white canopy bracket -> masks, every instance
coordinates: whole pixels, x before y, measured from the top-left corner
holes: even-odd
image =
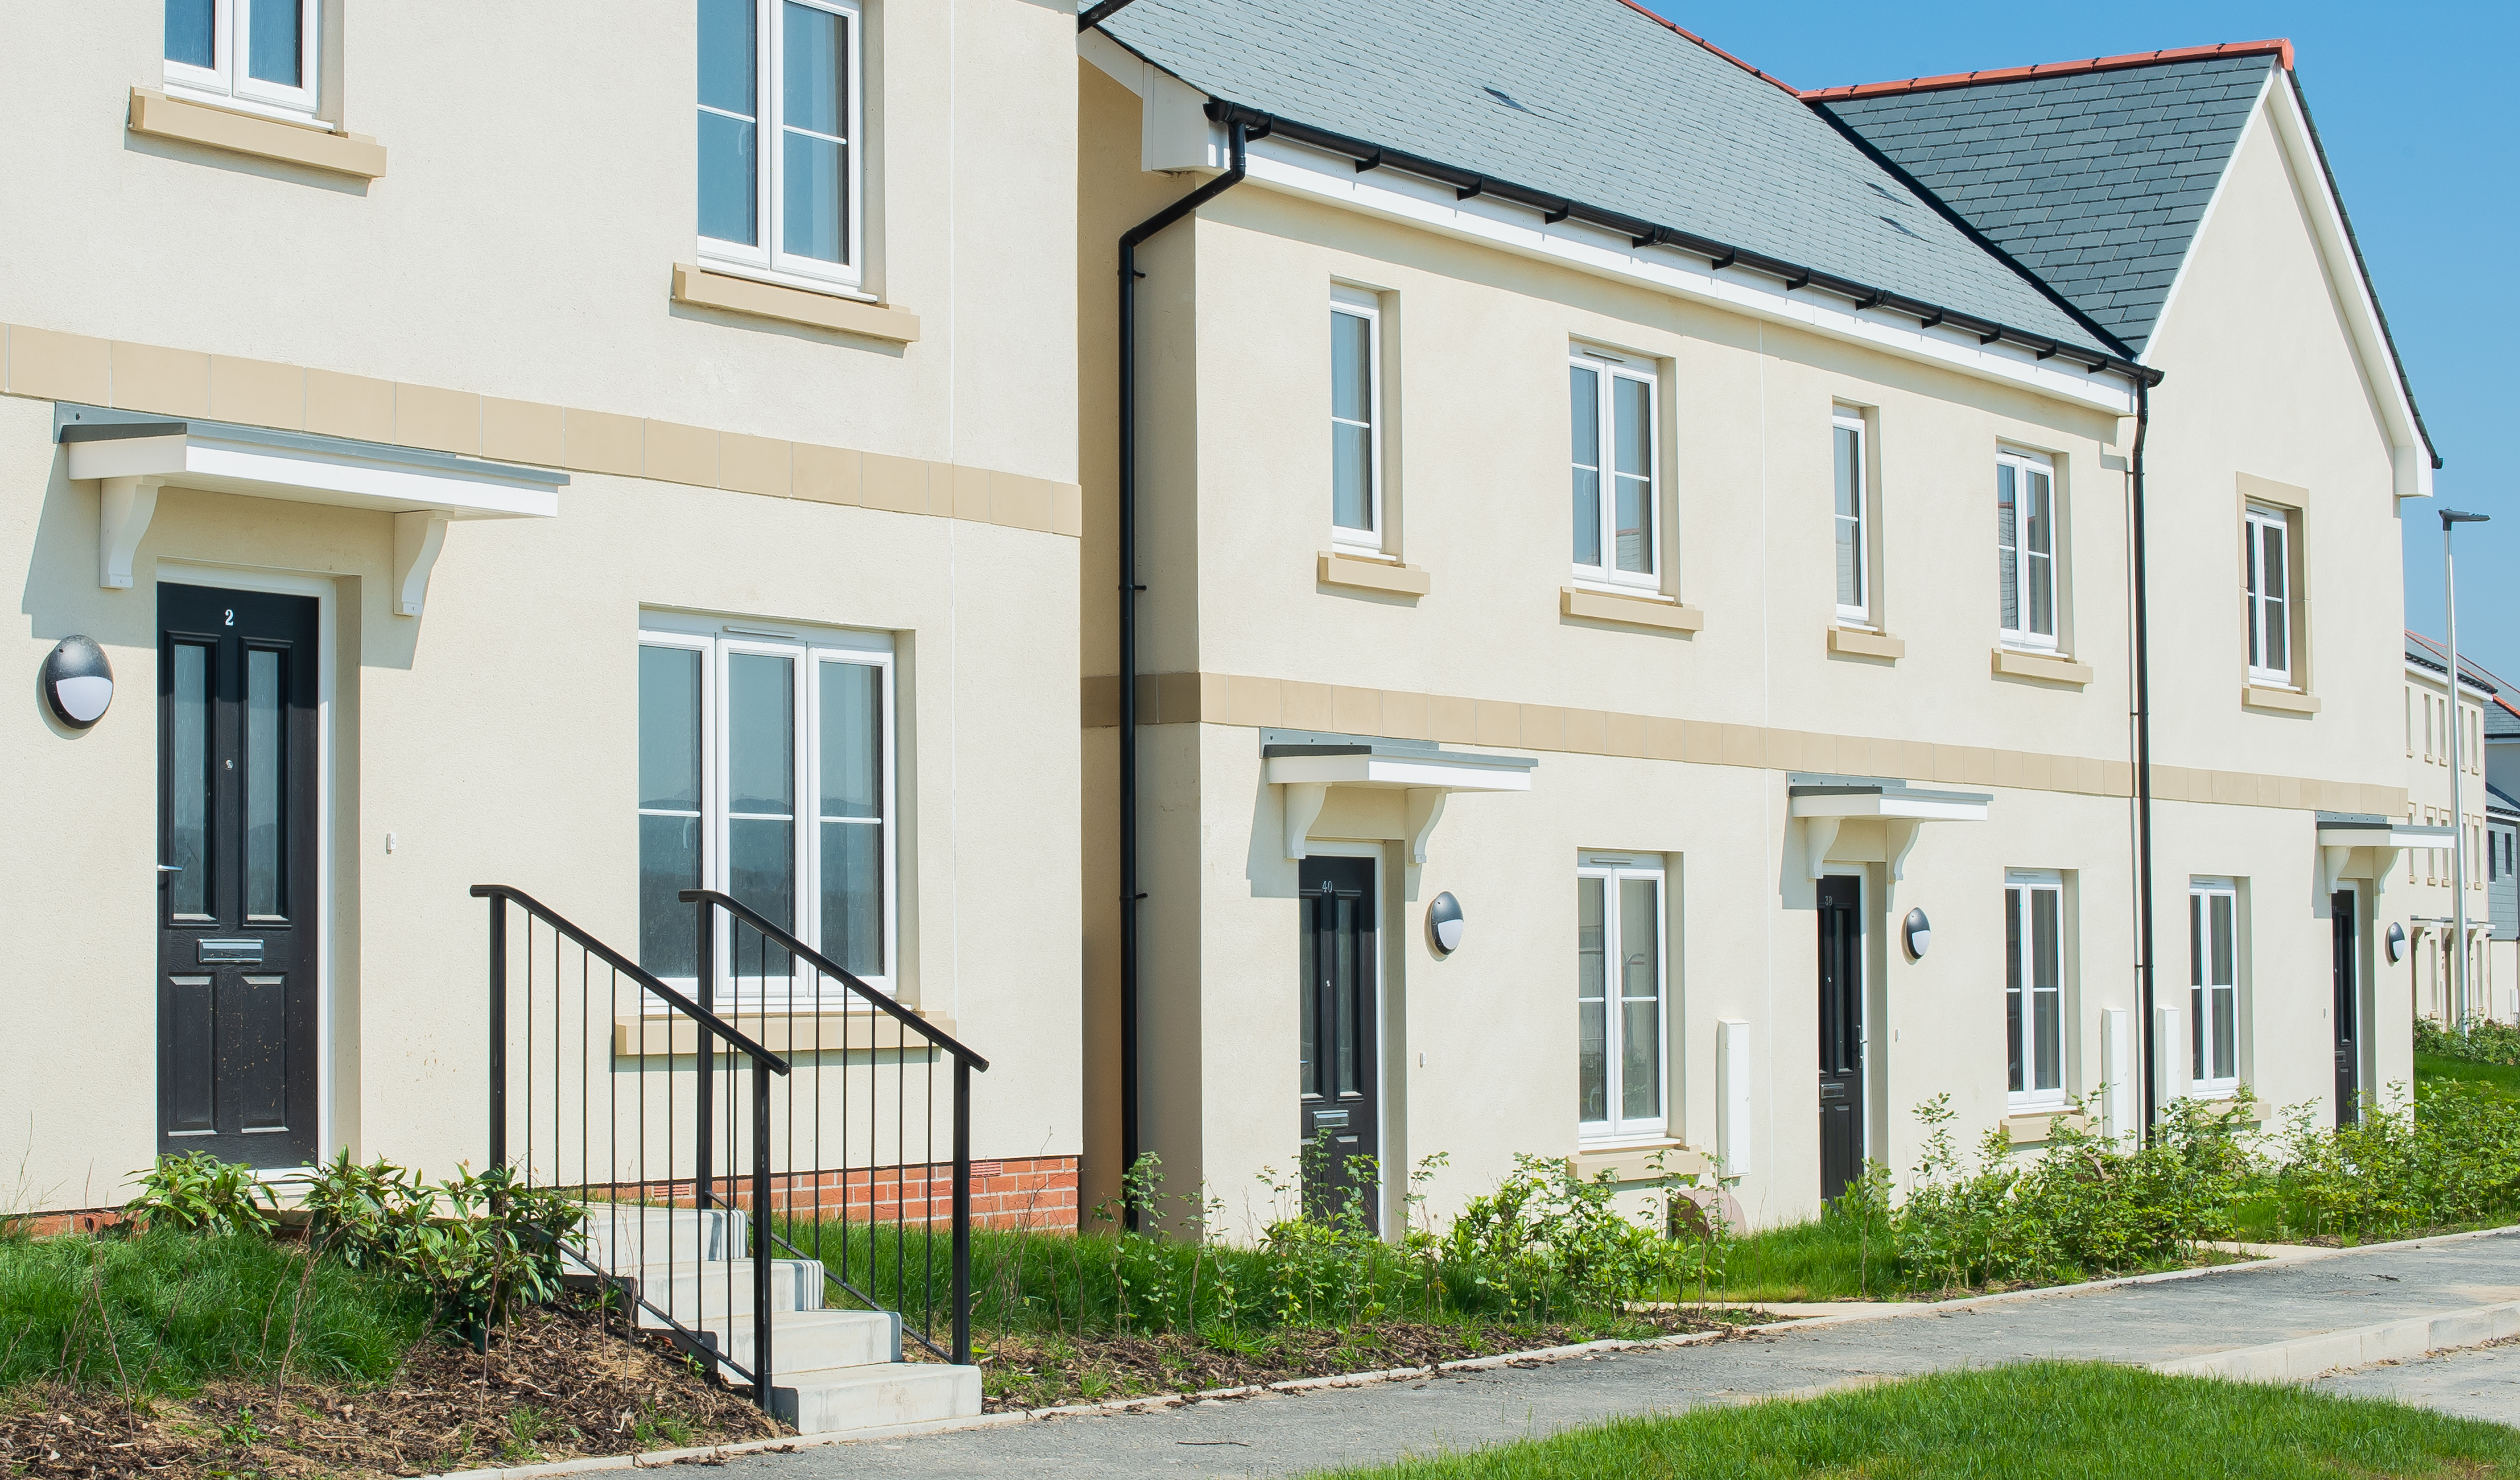
[[[1410,788],[1407,793],[1407,827],[1410,836],[1411,862],[1419,865],[1426,863],[1428,840],[1443,813],[1448,792],[1444,788],[1430,787]]]
[[[1301,861],[1308,857],[1308,840],[1310,829],[1325,806],[1329,788],[1328,783],[1292,783],[1283,785],[1285,839],[1285,856],[1291,861]]]
[[[1413,866],[1426,863],[1430,836],[1443,816],[1449,794],[1460,791],[1528,791],[1536,759],[1444,750],[1434,742],[1267,730],[1262,734],[1265,782],[1283,790],[1286,859],[1300,861],[1308,856],[1310,829],[1319,819],[1332,787],[1403,792],[1405,836]]]
[[[416,511],[395,514],[394,596],[396,615],[420,616],[431,572],[442,549],[448,525],[447,516],[433,511]]]
[[[157,476],[117,476],[101,479],[99,516],[99,583],[104,589],[129,589],[133,584],[133,565],[136,552],[154,516],[159,489],[166,479]]]

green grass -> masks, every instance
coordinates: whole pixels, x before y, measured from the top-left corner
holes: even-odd
[[[2345,1476],[2520,1476],[2520,1431],[2382,1402],[2337,1398],[2293,1387],[2165,1376],[2107,1365],[2044,1363],[1935,1375],[1814,1399],[1701,1410],[1678,1416],[1630,1418],[1463,1455],[1334,1472],[1345,1480],[1642,1480],[1701,1476],[1747,1480],[1815,1476],[1931,1480],[1935,1477],[2003,1477],[2007,1480],[2160,1480],[2210,1475],[2225,1480],[2322,1480]]]
[[[1720,1279],[1710,1282],[1709,1302],[1796,1302],[1883,1297],[1896,1293],[1900,1284],[1886,1236],[1875,1233],[1868,1259],[1853,1221],[1831,1217],[1744,1234],[1724,1248]],[[1694,1300],[1698,1293],[1693,1283],[1688,1289],[1667,1291],[1665,1298]]]
[[[0,1389],[41,1378],[134,1392],[184,1392],[212,1376],[265,1376],[281,1368],[315,1378],[374,1382],[391,1374],[409,1347],[425,1334],[428,1310],[408,1292],[330,1260],[317,1261],[310,1276],[301,1250],[255,1235],[202,1235],[160,1232],[134,1237],[0,1238]]]
[[[2456,1080],[2485,1084],[2514,1097],[2520,1097],[2520,1065],[2513,1065],[2473,1061],[2417,1052],[2414,1061],[2418,1081]]]

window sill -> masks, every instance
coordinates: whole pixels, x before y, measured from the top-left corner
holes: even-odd
[[[823,1050],[892,1051],[896,1032],[913,1040],[918,1036],[887,1015],[869,1010],[762,1017],[748,1012],[733,1024],[749,1032],[763,1048],[778,1054]],[[616,1057],[690,1055],[698,1052],[698,1025],[680,1014],[615,1017],[612,1052]],[[914,1009],[922,1019],[951,1037],[956,1033],[952,1018]]]
[[[1657,1139],[1642,1142],[1629,1141],[1593,1145],[1579,1145],[1573,1159],[1575,1174],[1587,1183],[1607,1170],[1618,1183],[1645,1182],[1656,1176],[1651,1163],[1656,1156],[1662,1157],[1664,1174],[1674,1176],[1696,1174],[1702,1177],[1713,1169],[1706,1157],[1677,1140]]]
[[[174,97],[159,90],[131,88],[127,128],[134,135],[198,145],[368,180],[382,178],[386,171],[386,150],[371,137],[336,132],[318,121],[295,122]]]
[[[1828,649],[1829,652],[1895,661],[1905,655],[1905,641],[1887,633],[1839,625],[1831,627],[1828,634]]]
[[[1999,647],[1993,650],[1992,671],[1998,675],[2030,679],[2078,689],[2088,684],[2092,676],[2092,669],[2059,654],[2042,653]]]
[[[2254,684],[2244,687],[2242,700],[2244,707],[2306,715],[2318,713],[2321,707],[2320,700],[2306,692]]]
[[[1611,593],[1569,586],[1561,588],[1561,614],[1568,617],[1692,634],[1703,628],[1703,610],[1666,597]]]
[[[1326,550],[1319,555],[1318,579],[1322,584],[1353,587],[1415,598],[1427,595],[1432,584],[1427,570],[1391,560],[1372,559]]]
[[[902,344],[918,341],[922,326],[917,315],[898,308],[828,292],[782,286],[712,271],[694,264],[675,263],[672,270],[672,300],[676,303],[798,324]]]
[[[2004,1127],[2010,1143],[2015,1145],[2042,1144],[2051,1139],[2055,1123],[2061,1121],[2080,1131],[2088,1132],[2092,1128],[2090,1116],[2075,1114],[2059,1106],[2043,1108],[2015,1108],[2005,1116]]]

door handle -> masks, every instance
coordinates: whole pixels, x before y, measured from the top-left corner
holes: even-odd
[[[182,866],[177,866],[160,864],[156,866],[156,871],[160,874],[180,873],[184,872]]]

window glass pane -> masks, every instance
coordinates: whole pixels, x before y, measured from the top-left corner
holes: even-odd
[[[1330,902],[1334,913],[1331,986],[1332,1009],[1334,1016],[1334,1066],[1337,1094],[1344,1096],[1361,1094],[1361,1068],[1359,1053],[1361,984],[1356,969],[1356,900],[1339,895]]]
[[[2001,625],[2004,631],[2019,631],[2021,626],[2020,615],[2015,471],[2010,465],[1999,464],[1997,471],[1998,518]]]
[[[1617,460],[1617,491],[1615,535],[1618,570],[1648,574],[1652,572],[1651,426],[1650,387],[1644,382],[1621,377],[1612,377],[1614,443]]]
[[[1570,411],[1573,509],[1573,563],[1597,567],[1602,563],[1601,551],[1599,374],[1590,368],[1570,367]]]
[[[164,0],[164,56],[167,61],[204,68],[215,67],[214,41],[215,0]]]
[[[820,950],[842,967],[862,977],[883,975],[885,970],[882,856],[883,827],[872,822],[825,821],[820,823],[822,909]]]
[[[2266,656],[2264,666],[2280,673],[2288,670],[2289,650],[2288,613],[2286,596],[2287,560],[2284,529],[2278,525],[2263,526],[2263,588],[2266,593],[2264,620]]]
[[[834,263],[845,260],[846,212],[845,174],[847,145],[841,136],[845,105],[846,21],[835,14],[806,5],[784,3],[782,39],[782,249],[789,253]]]
[[[1865,602],[1861,552],[1863,505],[1860,433],[1853,426],[1834,426],[1835,515],[1835,544],[1837,602],[1841,606],[1860,607]]]
[[[177,916],[206,916],[209,912],[209,822],[211,781],[209,767],[209,648],[186,642],[173,646],[168,740],[167,850],[162,862],[181,870],[166,876],[169,914]]]
[[[1333,461],[1334,465],[1333,520],[1337,527],[1361,530],[1372,530],[1372,483],[1371,434],[1368,428],[1353,424],[1333,423]]]
[[[793,659],[776,654],[737,652],[727,658],[728,810],[734,814],[793,815],[794,786]]]
[[[2061,1090],[2061,890],[2040,889],[2031,892],[2033,918],[2032,946],[2032,1024],[2034,1069],[2033,1088],[2040,1091]]]
[[[284,686],[283,654],[273,650],[248,650],[246,654],[245,757],[245,911],[248,917],[277,917],[283,914],[282,869],[284,742],[282,722]]]
[[[826,660],[821,663],[821,815],[826,818],[876,818],[880,816],[880,785],[882,754],[881,669],[874,664]]]
[[[700,818],[693,816],[642,815],[639,820],[640,875],[640,964],[652,973],[665,978],[690,978],[697,975],[697,907],[679,902],[680,890],[700,887]]]
[[[1621,1116],[1627,1120],[1648,1119],[1660,1115],[1661,1065],[1659,916],[1656,881],[1645,878],[1620,879],[1619,929],[1621,952]]]
[[[757,245],[757,55],[754,0],[698,0],[698,229],[701,236],[747,245]]]
[[[700,697],[702,653],[695,650],[643,646],[639,651],[639,808],[697,811],[700,803]]]
[[[1370,323],[1364,316],[1333,310],[1331,317],[1333,418],[1361,423],[1371,422],[1371,400]]]
[[[2217,893],[2211,896],[2212,966],[2211,983],[2218,986],[2229,985],[2235,982],[2233,927],[2233,895]]]
[[[1318,1096],[1318,1008],[1319,984],[1314,975],[1316,964],[1313,958],[1320,948],[1319,932],[1319,905],[1316,896],[1308,893],[1300,898],[1301,926],[1307,947],[1299,971],[1300,1033],[1299,1038],[1299,1092],[1306,1097]]]
[[[2029,597],[2029,631],[2044,636],[2054,636],[2052,515],[2050,504],[2050,478],[2046,474],[2034,471],[2025,478],[2022,514],[2024,571]]]
[[[2022,1040],[2024,1023],[2022,996],[2023,978],[2021,955],[2023,943],[2022,890],[2008,888],[2005,892],[2007,1057],[2008,1089],[2016,1094],[2026,1088]]]
[[[1608,1120],[1608,1079],[1605,943],[1605,880],[1594,877],[1578,877],[1578,904],[1579,1119],[1588,1124]]]
[[[2265,667],[2261,639],[2265,617],[2259,572],[2263,559],[2262,526],[2251,520],[2245,526],[2246,557],[2244,561],[2249,652],[2249,662],[2254,667]]]
[[[2213,1073],[2215,1078],[2226,1080],[2236,1078],[2235,1047],[2236,1027],[2236,992],[2234,987],[2223,986],[2213,990]]]
[[[728,824],[728,854],[729,893],[781,928],[794,931],[794,826],[793,821],[732,817]],[[748,960],[737,963],[737,975],[748,974],[762,969]],[[767,974],[786,974],[785,965],[773,960]],[[739,934],[751,937],[748,944],[760,945],[760,937],[748,929]]]
[[[2206,895],[2190,894],[2190,944],[2191,977],[2190,1011],[2191,1041],[2191,1078],[2201,1079],[2206,1077],[2205,1038],[2207,1031],[2204,983],[2208,961],[2205,943]]]
[[[301,86],[301,7],[306,0],[238,0],[248,21],[248,71],[254,79],[291,87]]]

